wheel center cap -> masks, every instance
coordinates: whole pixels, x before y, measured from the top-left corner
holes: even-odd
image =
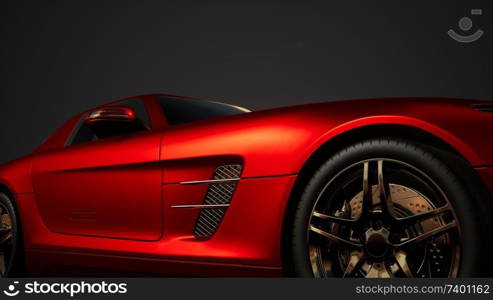
[[[365,244],[366,250],[368,254],[375,258],[380,258],[386,255],[390,248],[390,244],[388,239],[389,235],[389,230],[382,228],[377,230],[369,229],[365,234],[366,240]]]

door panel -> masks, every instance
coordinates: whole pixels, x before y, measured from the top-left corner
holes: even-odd
[[[32,174],[34,190],[40,212],[46,225],[50,230],[61,233],[94,236],[143,240],[156,240],[160,238],[162,233],[161,169],[159,159],[161,135],[157,134],[140,133],[131,135],[96,141],[63,148],[59,150],[41,154],[34,160]]]

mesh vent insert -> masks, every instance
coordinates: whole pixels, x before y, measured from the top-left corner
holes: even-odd
[[[215,208],[209,208],[201,209],[199,216],[197,219],[193,233],[196,237],[203,238],[212,236],[216,231],[225,214],[227,207],[219,207]],[[227,182],[225,183],[214,183],[209,185],[203,204],[207,205],[224,204],[229,204],[236,188],[237,182]],[[243,166],[235,164],[233,165],[224,165],[217,168],[213,175],[213,180],[230,179],[235,179],[240,178],[242,167]]]

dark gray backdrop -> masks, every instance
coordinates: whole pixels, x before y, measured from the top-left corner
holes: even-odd
[[[465,97],[471,98],[493,99],[492,70],[493,40],[492,15],[487,1],[317,1],[103,1],[40,1],[0,0],[0,162],[29,153],[65,120],[84,109],[112,100],[138,94],[160,92],[223,100],[230,103],[260,109],[326,100],[377,97],[416,96]],[[461,44],[450,39],[445,32],[452,28],[459,32],[457,22],[461,17],[469,16],[472,8],[483,8],[483,16],[473,16],[473,31],[481,28],[486,32],[481,39],[471,44]]]

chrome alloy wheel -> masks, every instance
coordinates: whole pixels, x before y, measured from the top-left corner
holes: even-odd
[[[0,202],[0,277],[5,277],[11,260],[13,249],[13,239],[12,220],[9,211],[5,205]]]
[[[377,158],[359,162],[344,169],[331,179],[319,193],[309,219],[307,235],[311,268],[315,277],[457,277],[460,260],[460,226],[452,206],[439,186],[427,175],[413,166],[397,160]]]

